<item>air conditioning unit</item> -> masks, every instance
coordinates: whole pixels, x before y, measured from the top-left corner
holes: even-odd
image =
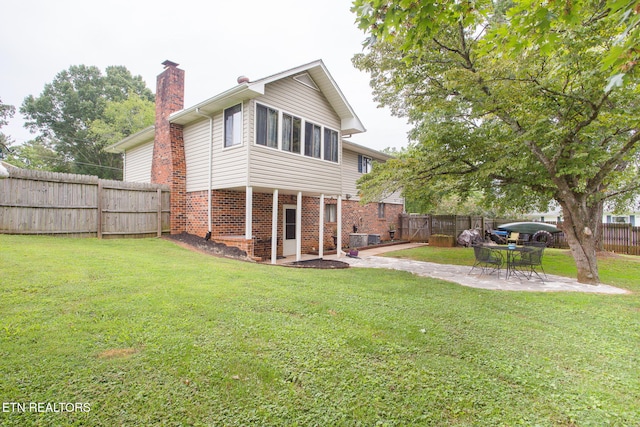
[[[368,237],[368,245],[376,245],[380,244],[381,240],[381,238],[379,234],[369,234]]]

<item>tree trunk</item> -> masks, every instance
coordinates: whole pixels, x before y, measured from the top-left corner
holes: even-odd
[[[586,204],[578,204],[572,205],[561,202],[564,220],[562,228],[569,245],[577,267],[577,271],[578,275],[577,280],[581,283],[597,285],[600,282],[597,263],[597,251],[600,240],[601,224],[602,219],[601,214],[602,210],[602,206],[591,207],[587,207]]]

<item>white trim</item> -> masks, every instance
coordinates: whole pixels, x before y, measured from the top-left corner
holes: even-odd
[[[236,86],[224,92],[197,104],[195,106],[172,113],[169,117],[170,122],[182,125],[186,125],[198,120],[199,116],[194,111],[198,109],[205,114],[213,114],[221,110],[226,109],[225,105],[236,105],[245,101],[259,96],[264,95],[264,84],[256,83],[244,84]]]
[[[240,147],[244,146],[244,124],[245,118],[244,109],[244,105],[243,101],[222,109],[222,145],[223,149],[227,149],[236,147]],[[234,144],[227,146],[226,143],[226,135],[227,137],[226,128],[226,110],[236,107],[236,106],[240,105],[240,136],[240,143]],[[234,137],[235,135],[236,125],[234,120]]]
[[[297,237],[294,241],[294,247],[291,249],[287,243],[287,220],[286,211],[290,209],[298,210],[297,209],[297,205],[285,204],[284,203],[282,211],[282,231],[283,253],[284,256],[292,255],[297,253]],[[297,235],[297,223],[296,225],[296,237]],[[297,211],[296,212],[296,222],[297,220]]]
[[[155,126],[152,125],[137,132],[127,137],[116,143],[106,147],[104,150],[111,153],[123,153],[130,149],[134,148],[137,146],[154,140],[155,132]]]
[[[277,222],[278,218],[278,206],[279,190],[275,188],[273,192],[272,213],[272,221],[271,244],[271,264],[277,264],[277,242],[278,238],[277,234],[278,224]]]
[[[336,225],[337,233],[337,249],[336,247],[337,256],[340,257],[344,254],[342,250],[342,196],[338,194],[337,203],[337,227]]]
[[[324,233],[324,217],[325,195],[321,193],[319,203],[319,245],[318,249],[319,253],[319,258],[323,259]]]
[[[303,116],[258,100],[255,100],[253,107],[253,140],[251,145],[263,148],[277,151],[307,158],[319,160],[333,164],[341,165],[342,139],[341,131],[329,126],[307,119]],[[257,143],[257,109],[258,105],[277,111],[278,115],[277,143],[277,147],[273,147]],[[283,116],[284,114],[301,120],[300,139],[300,153],[289,151],[283,149]],[[307,156],[305,149],[306,125],[308,123],[320,127],[320,157]],[[325,160],[325,130],[329,130],[337,133],[338,153],[338,157],[337,161]],[[238,146],[223,147],[226,149]],[[224,112],[223,114],[223,127],[224,125]]]
[[[253,189],[250,185],[246,187],[245,202],[245,239],[252,239],[252,201]]]
[[[349,126],[340,130],[348,134],[353,134],[367,131],[333,78],[322,60],[317,60],[258,80],[251,84],[261,84],[263,85],[292,76],[301,74],[307,72],[318,86],[342,121],[343,125]]]
[[[296,261],[301,261],[301,254],[302,232],[302,193],[300,190],[297,194],[297,199],[296,222]]]
[[[251,145],[273,149],[281,150],[281,146],[282,118],[282,111],[265,103],[260,102],[256,101],[253,106],[253,144]],[[257,118],[257,110],[258,106],[261,106],[273,110],[277,113],[276,147],[274,147],[267,145],[258,144],[257,141],[258,125]]]
[[[319,88],[313,79],[307,71],[303,73],[292,76],[293,80],[305,86],[320,92]]]

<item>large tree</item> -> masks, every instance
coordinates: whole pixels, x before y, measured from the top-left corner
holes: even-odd
[[[105,136],[104,130],[100,132],[92,131],[96,121],[109,122],[110,118],[105,118],[105,112],[110,104],[126,102],[132,95],[149,104],[154,102],[154,96],[140,76],[133,76],[124,66],[107,66],[105,75],[95,66],[78,65],[58,73],[52,82],[45,85],[43,92],[37,98],[32,95],[25,98],[20,111],[27,118],[25,126],[33,132],[39,132],[41,138],[52,142],[55,151],[72,165],[72,171],[76,173],[96,175],[105,178],[120,178],[122,165],[120,156],[104,152],[103,148],[109,141]]]
[[[412,143],[406,153],[383,165],[379,165],[359,183],[365,199],[374,199],[385,191],[404,187],[407,193],[441,195],[453,192],[464,195],[481,190],[489,202],[512,208],[541,207],[554,200],[562,207],[564,222],[563,229],[577,265],[579,282],[599,283],[596,255],[604,202],[629,200],[638,193],[640,104],[634,75],[628,63],[624,86],[619,78],[620,62],[607,61],[607,52],[623,41],[625,28],[606,2],[590,1],[559,2],[495,1],[444,2],[397,0],[355,0],[354,5],[360,26],[370,33],[369,51],[354,58],[356,66],[371,73],[371,82],[377,101],[392,108],[395,114],[407,116],[413,124]]]
[[[3,104],[0,98],[0,129],[8,124],[8,120],[14,116],[15,112],[15,106],[7,104]],[[11,142],[10,138],[2,132],[0,132],[0,160],[7,156]]]

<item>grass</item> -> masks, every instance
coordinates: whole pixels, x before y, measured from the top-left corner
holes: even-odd
[[[640,304],[637,265],[615,258],[601,273],[635,292],[620,296],[567,293],[531,293],[484,291],[395,271],[357,269],[337,270],[292,269],[244,263],[193,253],[164,240],[94,240],[0,235],[0,399],[3,403],[0,426],[97,425],[209,425],[220,426],[251,425],[323,426],[386,425],[472,426],[517,425],[566,426],[637,425],[640,416]],[[9,403],[88,403],[88,412],[36,412],[11,410]],[[447,262],[459,255],[463,251],[450,253]]]
[[[603,253],[598,256],[598,263],[601,282],[614,286],[617,286],[635,291],[640,291],[640,257],[636,256]],[[404,258],[437,263],[472,266],[474,262],[474,254],[472,248],[464,248],[460,247],[450,248],[423,246],[418,248],[389,252],[383,255],[391,257]],[[546,273],[556,275],[575,278],[577,274],[575,263],[569,250],[547,248],[544,253],[543,260],[543,266]]]

